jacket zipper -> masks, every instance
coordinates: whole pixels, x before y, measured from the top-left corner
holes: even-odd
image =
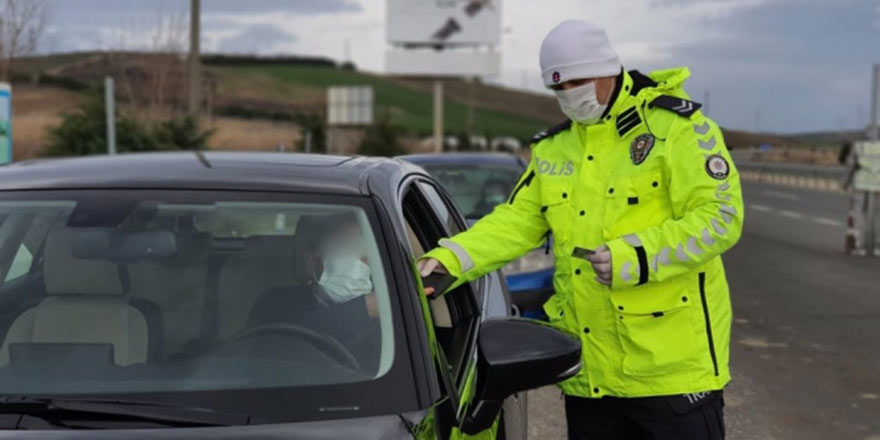
[[[699,272],[699,287],[702,305],[705,321],[706,330],[708,339],[708,344],[715,375],[717,377],[719,374],[717,359],[714,343],[709,312],[705,289],[705,280],[706,276],[705,272]]]
[[[511,195],[510,199],[508,203],[513,204],[516,197],[519,191],[524,187],[530,185],[531,180],[535,177],[535,172],[533,169],[528,176],[517,186]]]

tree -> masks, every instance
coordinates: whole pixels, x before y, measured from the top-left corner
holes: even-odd
[[[45,29],[48,16],[48,10],[43,0],[4,0],[0,10],[0,80],[10,81],[12,65],[17,58],[33,54],[36,50]]]
[[[295,117],[295,121],[300,125],[303,135],[296,146],[296,151],[305,151],[306,145],[306,133],[310,131],[311,135],[310,153],[326,153],[326,128],[325,119],[319,114],[303,114]]]
[[[157,150],[203,150],[207,148],[207,140],[213,134],[213,130],[202,131],[199,126],[197,120],[191,116],[184,116],[163,121],[155,128],[154,133]]]
[[[369,126],[359,148],[358,154],[369,156],[380,156],[391,157],[407,153],[407,151],[400,143],[398,139],[400,132],[399,128],[395,127],[391,122],[390,116],[382,113],[373,125]]]
[[[202,131],[194,119],[187,117],[172,118],[159,122],[155,126],[145,125],[120,113],[116,118],[116,128],[118,151],[124,152],[170,151],[175,150],[200,150],[205,148],[212,131]],[[46,154],[52,156],[74,156],[106,153],[107,149],[105,108],[103,102],[96,97],[82,105],[73,112],[64,115],[60,124],[50,130]]]

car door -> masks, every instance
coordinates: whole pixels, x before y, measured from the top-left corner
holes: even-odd
[[[438,406],[436,415],[441,438],[468,438],[456,430],[467,413],[475,384],[477,359],[476,345],[479,323],[487,316],[501,317],[510,316],[511,306],[503,279],[497,271],[454,290],[441,297],[429,300],[431,319],[436,340],[439,347],[437,358],[438,371],[448,403]],[[403,209],[413,259],[435,246],[440,239],[452,236],[465,229],[465,220],[455,207],[448,195],[433,181],[422,176],[406,182],[402,193]],[[510,438],[525,438],[525,428],[524,395],[511,397],[505,408],[513,422]],[[478,438],[495,438],[499,431],[497,426],[480,434]]]
[[[499,270],[490,273],[483,277],[471,283],[471,287],[481,307],[482,319],[505,317],[519,314],[517,309],[512,303],[503,273]],[[451,236],[463,230],[463,225],[467,224],[460,212],[456,208],[453,200],[436,181],[418,181],[418,187],[432,206],[442,222],[448,225],[448,232]],[[527,432],[527,393],[523,392],[510,396],[505,402],[503,419],[503,438],[511,439],[526,438]],[[457,215],[459,221],[454,221]]]
[[[451,438],[465,416],[468,402],[475,384],[476,374],[476,339],[481,313],[474,286],[478,282],[461,286],[440,297],[429,300],[430,317],[426,317],[432,324],[435,345],[434,356],[441,388],[447,398],[435,408],[436,429],[439,438]],[[402,187],[402,208],[410,244],[411,258],[415,260],[435,245],[440,238],[447,237],[463,230],[464,224],[457,212],[443,203],[431,182],[423,177],[407,180]]]

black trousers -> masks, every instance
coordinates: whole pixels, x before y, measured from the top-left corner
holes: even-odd
[[[664,440],[668,439],[683,440],[722,440],[725,436],[723,413],[723,391],[710,392],[671,396],[636,398],[622,398],[606,397],[599,399],[589,399],[569,396],[565,396],[566,416],[569,440]]]

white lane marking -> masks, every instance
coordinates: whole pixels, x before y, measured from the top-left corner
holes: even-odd
[[[771,212],[772,208],[762,205],[756,204],[752,204],[748,206],[754,210],[766,212]]]
[[[780,191],[770,190],[765,190],[762,192],[766,195],[774,197],[781,198],[789,200],[799,200],[799,196],[789,193]]]
[[[791,211],[784,210],[780,210],[782,211],[779,211],[779,214],[783,216],[798,219],[803,218],[803,215],[799,213]]]
[[[760,348],[787,348],[788,344],[785,342],[779,342],[769,341],[765,338],[755,337],[750,337],[746,338],[742,338],[736,342],[749,347]]]
[[[826,218],[822,217],[816,217],[812,220],[818,223],[829,226],[840,227],[844,226],[844,223],[840,221]]]

